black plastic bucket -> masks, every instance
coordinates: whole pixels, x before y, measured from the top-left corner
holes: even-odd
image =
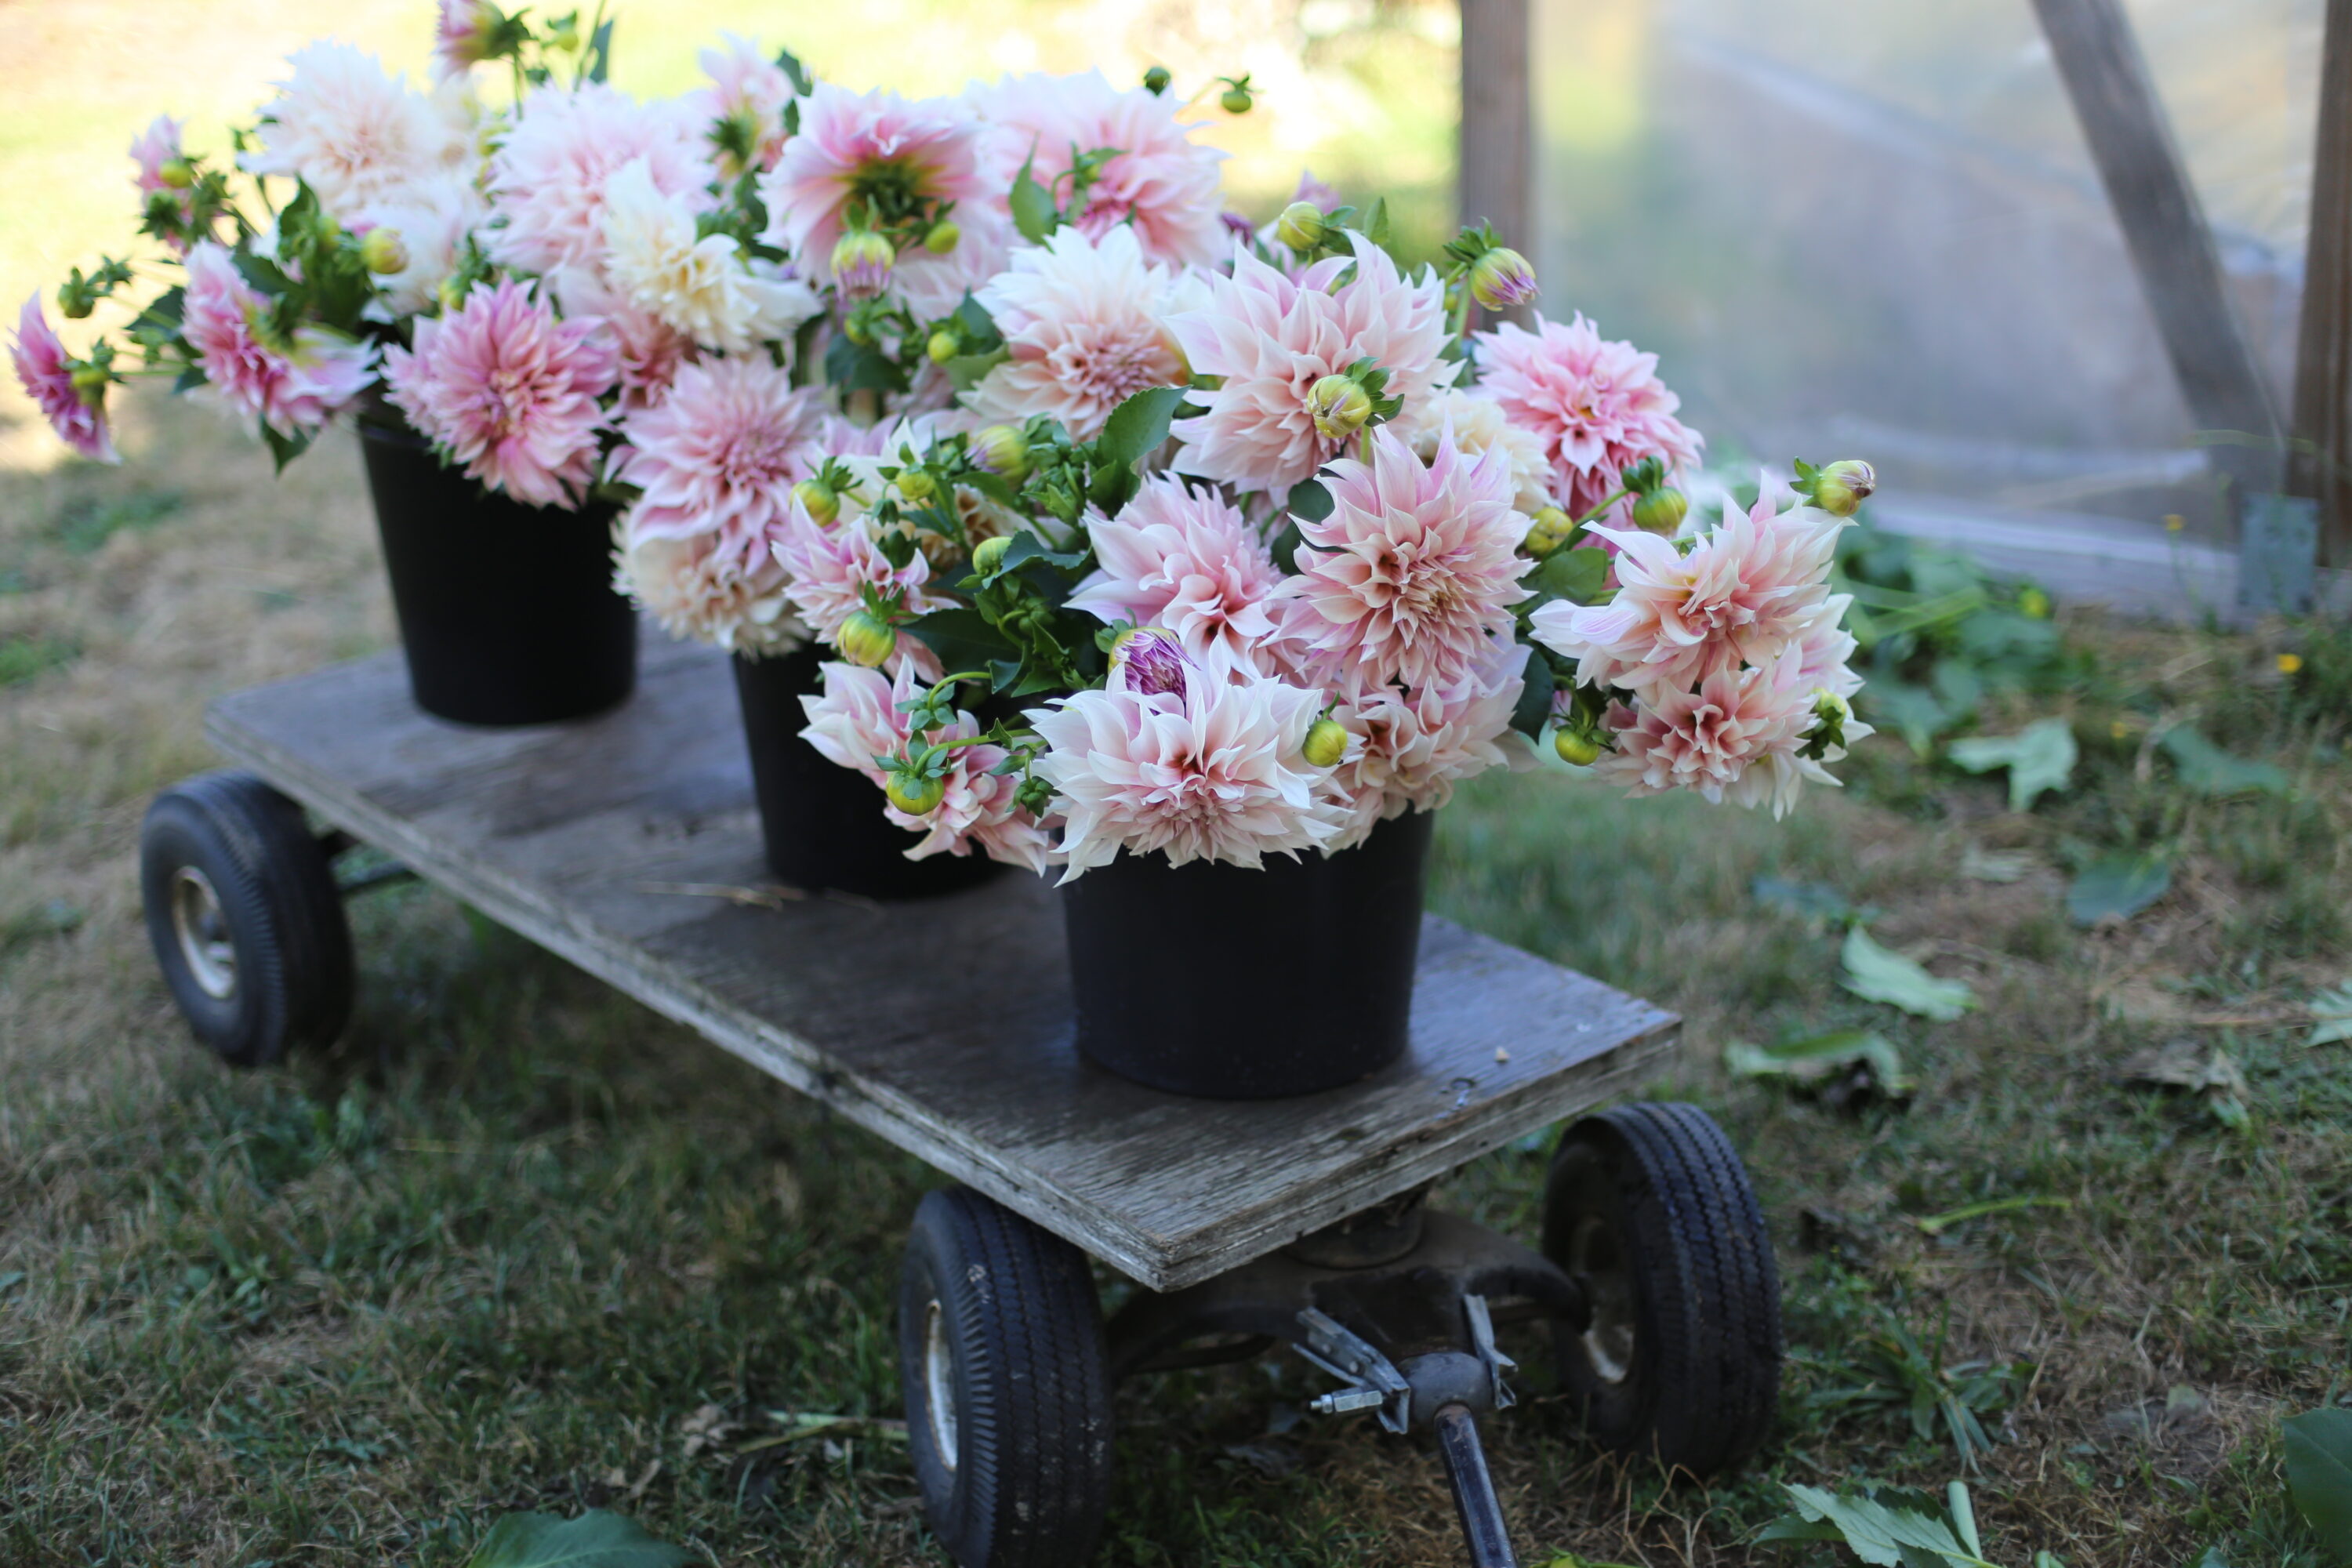
[[[1406,1049],[1432,816],[1416,811],[1381,825],[1361,845],[1328,857],[1266,858],[1263,870],[1201,860],[1172,868],[1162,855],[1118,857],[1062,888],[1080,1051],[1113,1072],[1162,1090],[1218,1099],[1265,1099],[1321,1091],[1357,1081],[1396,1059]]]
[[[441,465],[425,442],[413,434],[362,423],[362,445],[415,701],[426,713],[467,723],[503,727],[577,719],[612,708],[629,697],[635,680],[636,619],[634,608],[612,588],[612,506],[595,504],[575,511],[527,506]]]
[[[921,838],[886,818],[884,794],[861,773],[830,762],[799,735],[808,721],[800,697],[822,689],[820,668],[826,652],[813,644],[788,656],[753,660],[737,657],[733,662],[769,867],[782,883],[808,889],[830,889],[878,899],[904,899],[945,893],[977,884],[1003,868],[976,850],[967,858],[940,854],[908,861],[904,853]]]

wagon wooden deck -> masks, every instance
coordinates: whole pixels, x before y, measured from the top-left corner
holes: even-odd
[[[386,852],[488,915],[1158,1290],[1209,1279],[1638,1084],[1663,1063],[1677,1020],[1643,1001],[1432,916],[1425,924],[1407,1058],[1355,1087],[1291,1100],[1214,1103],[1149,1090],[1097,1068],[1076,1055],[1060,909],[1046,882],[1015,871],[962,895],[898,906],[780,895],[765,869],[732,681],[723,656],[650,636],[636,697],[614,713],[582,723],[503,731],[471,729],[423,716],[410,701],[400,656],[388,653],[221,699],[207,712],[214,746],[343,831]],[[1216,977],[1171,971],[1169,986],[1215,984]]]

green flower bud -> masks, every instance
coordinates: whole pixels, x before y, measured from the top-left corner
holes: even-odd
[[[1602,748],[1598,740],[1580,731],[1562,727],[1555,731],[1554,747],[1557,755],[1564,762],[1576,766],[1590,766],[1601,755]]]
[[[972,436],[969,450],[977,465],[1016,486],[1030,473],[1031,462],[1026,437],[1021,428],[1005,423],[984,427]]]
[[[1345,374],[1328,374],[1318,380],[1309,391],[1308,405],[1318,433],[1329,439],[1343,439],[1355,434],[1368,423],[1373,411],[1371,398],[1361,384]]]
[[[1534,515],[1522,543],[1528,553],[1538,560],[1546,558],[1565,544],[1574,530],[1574,522],[1563,510],[1555,506],[1548,506],[1538,510]]]
[[[96,363],[85,363],[74,366],[70,373],[70,382],[80,400],[87,407],[97,408],[102,402],[106,389],[111,378],[104,367]]]
[[[950,220],[941,219],[931,226],[925,236],[923,241],[924,248],[932,255],[947,255],[955,249],[960,240],[960,227]]]
[[[957,356],[961,347],[960,337],[950,329],[943,327],[930,333],[926,343],[926,354],[935,364],[943,364]]]
[[[972,556],[972,567],[975,574],[984,576],[991,575],[1000,570],[1012,542],[1010,536],[995,536],[983,541],[975,548]]]
[[[368,270],[375,275],[392,275],[404,271],[410,264],[410,254],[400,234],[388,226],[379,226],[369,230],[360,240],[360,255]]]
[[[1874,469],[1865,461],[1849,459],[1831,463],[1815,476],[1812,490],[1813,504],[1838,517],[1851,517],[1875,489]]]
[[[163,185],[175,190],[187,190],[194,184],[196,176],[193,164],[184,157],[174,157],[163,162],[158,170],[158,177]]]
[[[1287,205],[1276,219],[1276,237],[1293,251],[1303,252],[1314,249],[1321,243],[1328,231],[1326,215],[1313,204],[1298,200]]]
[[[1318,720],[1310,728],[1303,743],[1302,755],[1310,765],[1320,768],[1336,766],[1343,758],[1349,736],[1348,730],[1336,721],[1326,717]]]
[[[896,248],[888,237],[867,229],[847,229],[841,235],[831,254],[831,268],[837,286],[845,298],[865,299],[880,294],[887,285],[895,265]]]
[[[94,310],[95,297],[87,287],[77,288],[70,283],[60,288],[58,296],[58,308],[62,315],[70,320],[87,319]]]
[[[860,609],[851,614],[835,632],[834,641],[838,651],[852,663],[866,668],[878,667],[896,651],[898,639],[896,630],[867,610]]]
[[[1473,298],[1489,310],[1508,310],[1533,300],[1538,291],[1532,267],[1523,255],[1509,247],[1496,247],[1486,251],[1471,268],[1467,279]]]
[[[910,467],[902,470],[895,482],[902,498],[916,505],[927,504],[938,495],[938,483],[927,469]]]
[[[834,489],[821,479],[811,477],[793,485],[792,495],[818,526],[829,526],[837,519],[840,510],[838,498]]]
[[[891,805],[907,815],[921,816],[937,808],[944,798],[947,782],[944,775],[917,776],[903,771],[892,770],[886,773],[885,793]]]
[[[1662,486],[1636,498],[1632,507],[1632,518],[1637,528],[1670,538],[1677,531],[1688,512],[1688,502],[1684,494],[1675,489]]]
[[[551,26],[544,46],[548,50],[562,53],[572,53],[582,46],[575,16],[567,16],[559,19]]]
[[[2048,619],[2052,614],[2053,606],[2049,595],[2040,588],[2029,585],[2019,592],[2017,605],[2020,613],[2032,619]]]
[[[1238,86],[1230,87],[1221,96],[1220,101],[1223,108],[1230,114],[1239,115],[1248,112],[1253,106],[1253,96],[1248,90]]]
[[[1147,69],[1142,79],[1143,86],[1155,96],[1164,94],[1172,83],[1172,74],[1165,66],[1154,65]]]

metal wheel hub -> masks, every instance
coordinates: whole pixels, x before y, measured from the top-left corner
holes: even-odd
[[[1586,1215],[1579,1221],[1570,1239],[1568,1272],[1585,1288],[1591,1319],[1580,1338],[1595,1374],[1607,1384],[1621,1384],[1632,1373],[1636,1346],[1634,1285],[1621,1239],[1612,1226],[1599,1215]]]
[[[955,1389],[955,1356],[940,1301],[933,1298],[925,1308],[924,1363],[925,1407],[934,1450],[948,1471],[955,1471],[958,1460],[958,1415]]]
[[[218,894],[205,872],[193,866],[181,866],[173,873],[171,892],[172,924],[190,976],[204,994],[216,1000],[227,1000],[236,992],[237,965]]]

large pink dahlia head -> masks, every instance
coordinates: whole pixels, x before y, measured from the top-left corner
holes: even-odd
[[[982,195],[974,153],[975,128],[961,107],[946,100],[911,102],[887,89],[857,94],[831,83],[820,83],[801,106],[801,128],[759,185],[771,216],[764,238],[791,253],[803,277],[830,281],[832,249],[844,230],[845,209],[852,203],[964,202]]]
[[[1457,784],[1496,766],[1518,770],[1534,765],[1533,752],[1509,723],[1521,694],[1528,649],[1505,638],[1489,645],[1485,658],[1449,680],[1408,689],[1353,672],[1342,679],[1330,714],[1351,736],[1344,758],[1328,777],[1326,788],[1344,814],[1344,833],[1328,847],[1343,848],[1360,843],[1381,822],[1414,810],[1433,811],[1449,803]]]
[[[1839,787],[1822,763],[1844,755],[1843,748],[1830,748],[1819,761],[1804,755],[1822,690],[1811,683],[1801,658],[1792,651],[1759,668],[1719,669],[1688,691],[1659,687],[1641,695],[1632,706],[1614,705],[1607,721],[1615,734],[1615,749],[1593,764],[1596,774],[1626,785],[1630,795],[1654,795],[1675,789],[1694,790],[1711,802],[1753,806],[1769,804],[1776,818],[1792,809],[1805,783]],[[1849,717],[1843,723],[1849,743],[1872,734],[1871,727]]]
[[[1119,404],[1139,390],[1184,383],[1188,370],[1163,318],[1192,291],[1165,268],[1147,262],[1133,230],[1118,226],[1094,240],[1076,228],[1058,229],[1042,247],[1013,252],[1008,268],[987,282],[974,296],[1003,337],[1009,358],[988,373],[964,398],[974,413],[990,421],[1019,422],[1038,415],[1057,419],[1076,441],[1093,440]]]
[[[571,91],[541,91],[526,98],[520,118],[490,161],[488,176],[494,219],[484,238],[493,260],[520,271],[543,273],[569,265],[601,268],[606,246],[605,217],[611,181],[624,169],[642,160],[649,184],[664,197],[698,197],[713,173],[709,150],[701,139],[704,129],[689,108],[675,103],[639,104],[605,84],[589,84]]]
[[[1093,521],[1088,531],[1099,567],[1066,602],[1108,622],[1164,626],[1195,660],[1221,652],[1230,662],[1250,663],[1278,631],[1276,595],[1284,579],[1255,529],[1212,488],[1194,489],[1171,475],[1149,479],[1116,519]]]
[[[1702,443],[1697,434],[1675,417],[1680,399],[1656,378],[1656,355],[1637,351],[1630,342],[1605,340],[1580,313],[1567,324],[1538,316],[1533,332],[1508,322],[1475,336],[1479,394],[1498,403],[1509,423],[1537,437],[1549,463],[1555,500],[1572,517],[1583,517],[1618,489],[1623,469],[1646,457],[1659,456],[1671,472],[1696,467]]]
[[[279,336],[270,322],[270,302],[243,279],[228,249],[207,240],[193,247],[185,260],[187,281],[183,303],[182,333],[205,379],[207,396],[240,416],[256,418],[282,439],[306,437],[362,395],[375,379],[376,346],[311,326],[298,327],[289,338]]]
[[[823,461],[826,413],[821,388],[793,386],[789,374],[762,356],[690,363],[678,370],[666,399],[624,416],[624,445],[614,454],[614,474],[642,490],[626,521],[631,539],[712,537],[714,550],[746,573],[772,559],[772,546],[784,531],[793,485],[812,476]]]

